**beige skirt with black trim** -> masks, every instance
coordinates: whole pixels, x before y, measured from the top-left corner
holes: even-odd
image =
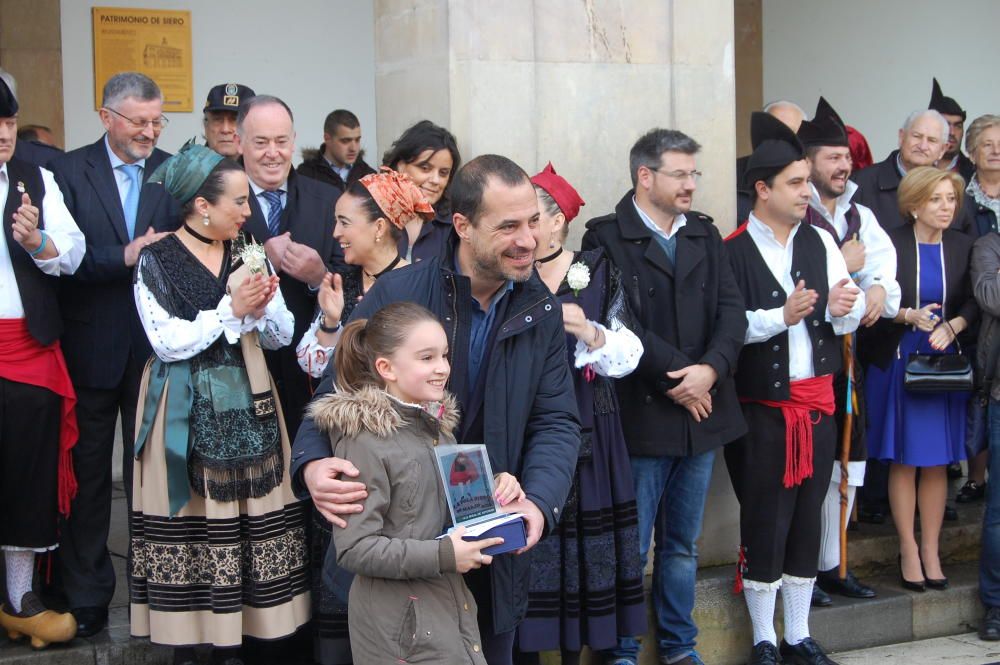
[[[163,417],[167,385],[147,443],[134,468],[129,581],[132,636],[150,638],[153,643],[176,646],[208,644],[221,647],[241,645],[244,636],[268,640],[291,635],[311,618],[306,534],[309,504],[295,500],[289,480],[290,449],[279,404],[278,409],[285,472],[282,484],[263,497],[222,503],[192,492],[190,500],[176,516],[169,517]],[[147,365],[140,392],[138,422],[142,422],[149,370]]]

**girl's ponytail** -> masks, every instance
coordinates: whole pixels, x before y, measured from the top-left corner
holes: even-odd
[[[370,356],[370,351],[366,344],[366,335],[367,319],[360,319],[348,323],[342,331],[335,348],[334,359],[336,369],[338,390],[354,392],[368,385],[382,386],[382,382],[373,373],[373,360]]]

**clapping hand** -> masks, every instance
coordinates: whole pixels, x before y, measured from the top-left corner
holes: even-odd
[[[294,278],[314,288],[318,287],[327,273],[327,268],[319,254],[315,249],[307,245],[292,241],[288,244],[282,260],[282,267],[285,272]]]
[[[322,280],[317,296],[318,303],[323,313],[326,325],[331,327],[341,320],[344,306],[344,295],[341,275],[334,273],[327,273]]]
[[[42,237],[41,232],[38,228],[39,212],[38,208],[32,205],[30,197],[27,193],[23,193],[21,199],[21,206],[14,212],[13,217],[12,231],[14,240],[29,253],[38,250],[42,243]]]
[[[273,297],[278,287],[278,277],[275,275],[265,276],[258,273],[245,278],[231,293],[233,315],[237,318],[241,319],[248,315],[253,314],[260,319],[263,310]]]
[[[828,309],[831,316],[836,317],[842,317],[847,315],[852,309],[861,290],[856,287],[848,285],[852,282],[848,278],[844,278],[839,281],[830,289],[828,297]]]
[[[787,296],[783,309],[783,319],[786,326],[790,327],[799,323],[800,321],[813,312],[814,306],[818,299],[818,295],[816,291],[811,289],[806,289],[804,280],[800,280],[791,294]]]

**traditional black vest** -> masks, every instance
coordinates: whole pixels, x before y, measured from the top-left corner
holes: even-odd
[[[13,214],[21,204],[22,193],[18,189],[18,183],[22,183],[32,202],[39,210],[39,229],[45,228],[41,205],[46,193],[40,168],[12,158],[7,164],[9,187],[8,195],[3,208],[3,230],[28,328],[32,337],[42,345],[48,345],[59,339],[63,329],[57,297],[57,278],[41,271],[30,256],[13,238]]]
[[[812,314],[804,319],[812,343],[815,376],[836,373],[842,366],[841,352],[832,325],[825,321],[829,287],[826,262],[826,249],[818,231],[807,224],[802,224],[794,237],[791,275],[794,282],[805,280],[806,287],[816,290],[819,297]],[[740,397],[753,400],[781,401],[789,398],[789,367],[788,330],[763,342],[744,345],[740,355],[735,376],[737,392]],[[742,229],[727,240],[727,249],[734,271],[736,280],[745,299],[746,310],[771,309],[783,306],[787,297],[785,291],[774,277],[749,233]]]

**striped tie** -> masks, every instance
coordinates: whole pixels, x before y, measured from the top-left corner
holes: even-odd
[[[268,203],[269,207],[267,217],[267,226],[272,237],[279,235],[280,221],[283,209],[280,195],[280,191],[264,191],[260,193]]]

